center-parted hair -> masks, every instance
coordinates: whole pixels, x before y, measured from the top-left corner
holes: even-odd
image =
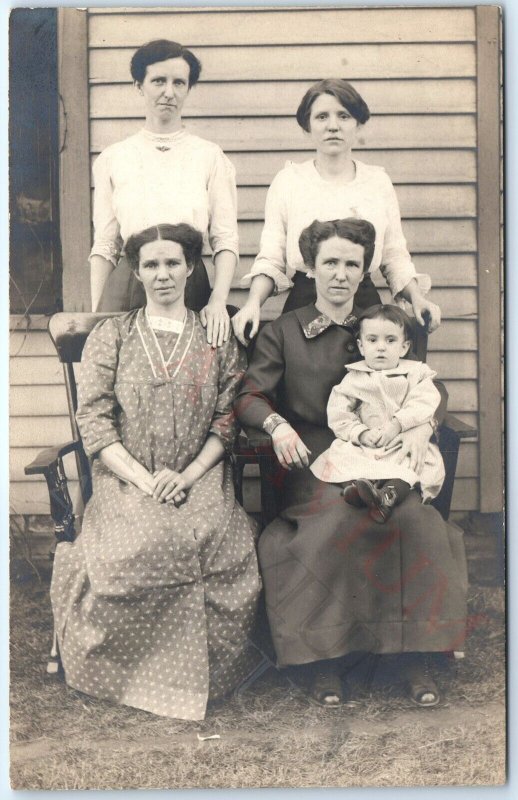
[[[175,58],[181,58],[189,65],[189,88],[195,85],[199,79],[202,67],[201,63],[197,57],[188,49],[177,42],[165,39],[160,39],[148,42],[137,49],[132,58],[130,64],[130,70],[133,80],[138,83],[143,83],[146,73],[147,67],[153,64]]]
[[[365,124],[370,117],[370,111],[367,104],[358,92],[348,81],[338,78],[332,78],[319,81],[311,86],[304,95],[296,112],[296,119],[301,128],[309,133],[310,128],[310,121],[311,109],[316,99],[323,94],[328,94],[332,96],[361,124]]]
[[[374,252],[376,232],[374,227],[369,221],[352,217],[348,218],[323,222],[315,220],[301,232],[299,239],[299,248],[306,266],[312,268],[314,267],[320,246],[323,241],[335,237],[346,239],[364,247],[364,258],[363,271],[366,272],[370,266]]]
[[[186,223],[172,224],[165,223],[150,227],[129,237],[125,245],[125,254],[133,270],[138,271],[140,250],[145,244],[161,240],[175,242],[181,245],[186,262],[190,267],[194,267],[201,257],[203,242],[203,236],[199,231]]]
[[[397,306],[389,304],[377,304],[363,311],[358,317],[359,331],[358,335],[360,335],[362,330],[362,323],[364,320],[381,319],[391,321],[399,327],[403,329],[404,339],[412,341],[413,333],[411,320],[403,310]]]

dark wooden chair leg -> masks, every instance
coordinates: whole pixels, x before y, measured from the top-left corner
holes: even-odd
[[[45,475],[49,492],[51,517],[53,518],[55,536],[58,543],[64,541],[74,542],[75,534],[75,520],[72,501],[68,490],[67,481],[63,466],[62,459],[58,458],[55,463],[50,466]]]
[[[244,468],[247,462],[247,459],[235,454],[232,458],[233,479],[235,495],[236,499],[240,505],[243,505],[243,476]]]
[[[448,519],[450,511],[460,444],[460,438],[457,432],[448,427],[441,427],[440,431],[439,446],[444,463],[445,471],[445,479],[441,490],[437,497],[432,501],[432,505],[440,512],[444,520]]]
[[[267,454],[258,456],[259,463],[261,487],[261,511],[264,527],[277,517],[280,511],[280,494],[285,476],[285,472],[274,455]]]

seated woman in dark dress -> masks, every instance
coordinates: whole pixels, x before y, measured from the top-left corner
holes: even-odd
[[[422,707],[438,704],[440,692],[428,669],[428,654],[462,650],[465,633],[467,575],[461,533],[442,519],[435,507],[424,505],[415,489],[394,510],[382,533],[366,509],[345,504],[339,485],[319,481],[307,467],[330,445],[334,437],[327,424],[326,408],[331,389],[343,379],[348,364],[361,360],[356,339],[357,308],[353,299],[372,257],[375,238],[374,227],[365,220],[349,219],[317,224],[317,234],[304,243],[309,254],[308,273],[315,281],[316,302],[282,315],[260,331],[249,368],[234,405],[241,424],[269,432],[283,474],[281,514],[263,531],[258,545],[270,626],[279,666],[299,665],[309,683],[312,698],[324,706],[337,706],[343,701],[343,657],[351,653],[406,654],[402,661],[411,699]],[[425,455],[432,430],[430,422],[401,434],[401,459],[410,453],[411,468],[417,468]],[[439,420],[444,412],[444,401],[436,414]]]

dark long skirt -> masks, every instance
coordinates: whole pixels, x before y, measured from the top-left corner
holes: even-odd
[[[120,311],[127,311],[143,306],[145,302],[145,294],[141,283],[136,279],[134,274],[128,265],[126,258],[122,257],[113,271],[109,276],[105,285],[98,310],[111,312]],[[187,278],[185,297],[186,306],[194,311],[198,312],[207,305],[211,291],[206,268],[201,258],[195,266],[193,273]]]
[[[286,473],[283,488],[284,511],[263,531],[259,541],[259,555],[266,596],[267,612],[279,665],[300,664],[342,656],[355,651],[378,653],[437,652],[463,649],[466,615],[467,571],[461,531],[445,522],[432,506],[422,504],[416,491],[411,493],[386,524],[380,525],[370,519],[365,509],[358,509],[345,504],[337,485],[321,482],[307,469]],[[314,457],[328,445],[332,437],[330,431],[309,427],[299,432]]]
[[[293,284],[283,308],[283,313],[296,309],[315,302],[316,298],[315,281],[306,277],[305,273],[298,271],[293,278]],[[379,294],[373,283],[369,273],[366,273],[357,290],[355,296],[355,305],[363,309],[368,308],[381,302]]]

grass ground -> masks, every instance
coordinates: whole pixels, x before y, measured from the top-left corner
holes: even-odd
[[[350,704],[334,712],[312,706],[298,689],[272,668],[242,696],[210,708],[205,722],[175,721],[91,698],[67,688],[62,680],[46,680],[44,671],[51,630],[47,577],[26,576],[12,584],[11,705],[11,782],[14,789],[67,789],[237,787],[315,787],[473,785],[499,784],[505,781],[505,741],[504,696],[505,691],[504,602],[500,587],[474,587],[469,595],[472,625],[466,660],[453,663],[440,678],[445,700],[438,708],[423,710],[412,707],[394,676],[395,661],[388,656],[367,687],[357,684]],[[201,741],[197,736],[217,734],[220,738]]]

